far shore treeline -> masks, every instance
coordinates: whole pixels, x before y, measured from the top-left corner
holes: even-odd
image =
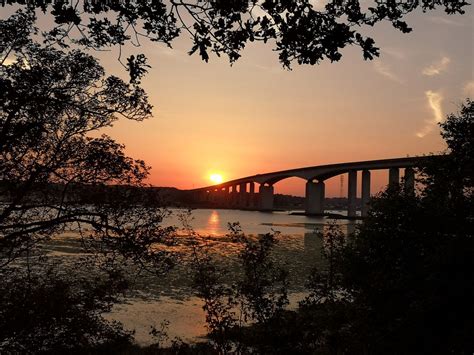
[[[191,192],[173,187],[138,186],[128,185],[94,185],[76,183],[67,185],[59,183],[36,183],[25,197],[25,201],[48,201],[48,203],[58,203],[67,201],[68,204],[102,204],[113,203],[118,195],[122,198],[133,195],[135,203],[141,203],[151,207],[161,208],[165,207],[174,208],[227,208],[223,205],[214,201],[195,201]],[[274,204],[275,210],[304,210],[305,197],[282,194],[274,194]],[[22,189],[23,185],[9,181],[0,181],[0,203],[9,203],[16,194],[15,190]],[[347,208],[348,201],[346,197],[326,197],[325,202],[326,209],[333,210],[342,210]],[[358,209],[361,205],[361,200],[357,197],[356,204]]]

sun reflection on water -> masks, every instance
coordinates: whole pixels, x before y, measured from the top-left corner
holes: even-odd
[[[207,234],[209,235],[216,236],[220,234],[220,219],[219,212],[215,210],[213,210],[209,216],[209,217],[207,221]]]

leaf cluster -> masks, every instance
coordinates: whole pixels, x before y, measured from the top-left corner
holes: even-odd
[[[225,284],[221,276],[227,272],[218,267],[206,248],[196,251],[195,258],[195,285],[199,295],[204,301],[203,309],[206,313],[206,321],[210,336],[219,351],[244,351],[246,343],[241,341],[245,325],[252,323],[264,325],[279,317],[288,303],[287,291],[288,287],[287,272],[275,264],[271,259],[271,251],[277,241],[275,234],[266,234],[254,239],[243,234],[238,223],[229,224],[230,233],[229,237],[235,242],[241,244],[242,249],[238,256],[241,262],[242,275],[230,285]]]
[[[265,311],[255,318],[257,322],[238,328],[234,322],[223,326],[227,348],[243,352],[268,353],[319,353],[338,354],[363,353],[386,354],[419,353],[442,354],[450,353],[469,354],[474,347],[474,317],[472,305],[474,290],[472,278],[474,247],[474,216],[471,169],[473,158],[472,143],[473,103],[468,99],[457,114],[449,115],[441,125],[441,133],[448,143],[448,152],[441,158],[432,160],[430,165],[418,168],[418,181],[421,191],[417,194],[406,190],[403,185],[391,187],[372,200],[369,215],[352,235],[344,236],[337,225],[329,225],[321,236],[323,240],[322,258],[325,262],[310,275],[307,286],[308,294],[296,311],[282,310],[279,297],[261,297],[273,274],[268,252],[274,244],[271,237],[263,237],[257,241],[248,241],[237,226],[233,226],[234,236],[245,244],[241,254],[243,277],[236,289],[253,316],[259,311],[272,309],[268,302],[278,311],[267,317]],[[233,303],[221,298],[220,303],[228,308],[224,311],[234,310],[239,303],[232,298]],[[219,288],[219,279],[214,277],[212,287]]]
[[[102,313],[109,311],[116,298],[116,294],[125,288],[120,278],[85,277],[77,274],[68,274],[55,265],[43,260],[46,264],[39,270],[28,272],[1,273],[3,286],[0,291],[0,352],[5,353],[20,353],[27,354],[77,352],[83,352],[94,351],[102,347],[109,348],[119,348],[131,343],[132,333],[124,330],[119,323],[106,320],[102,317]]]
[[[341,60],[343,47],[354,45],[360,48],[366,60],[380,55],[373,39],[365,35],[363,29],[384,21],[391,23],[393,27],[406,34],[412,30],[404,19],[407,14],[419,9],[426,11],[443,8],[447,14],[462,14],[469,3],[464,1],[430,0],[388,1],[374,1],[367,5],[357,0],[344,1],[338,0],[329,0],[323,8],[315,8],[310,0],[277,0],[189,1],[178,0],[166,1],[110,1],[106,2],[92,1],[54,2],[9,0],[8,4],[24,5],[31,10],[40,9],[53,17],[55,24],[52,29],[43,32],[46,43],[54,43],[66,47],[71,43],[96,49],[101,49],[116,45],[121,46],[128,42],[138,46],[142,37],[171,46],[172,41],[182,33],[187,33],[193,42],[189,54],[198,53],[203,60],[208,61],[211,53],[227,56],[232,64],[241,56],[241,52],[249,42],[273,42],[282,64],[289,68],[292,63],[315,65],[325,58],[331,61]]]
[[[19,11],[0,23],[0,177],[0,276],[2,283],[0,294],[0,353],[23,353],[89,351],[130,345],[132,334],[123,330],[119,323],[106,321],[103,316],[117,300],[116,296],[131,286],[123,275],[123,268],[163,275],[174,265],[174,255],[159,247],[172,243],[175,229],[160,226],[166,211],[159,210],[155,196],[146,193],[144,179],[148,176],[149,168],[144,162],[125,155],[125,146],[99,131],[110,126],[120,118],[140,121],[150,117],[152,107],[139,83],[146,60],[139,56],[130,63],[131,83],[114,76],[108,76],[95,58],[77,49],[67,51],[35,42],[35,16],[33,11]],[[79,254],[87,255],[71,269],[67,261],[50,268],[49,260],[59,258],[51,256],[48,246],[56,238],[64,238],[65,232],[75,236]],[[78,21],[73,12],[64,12],[55,4],[58,24]],[[84,189],[97,194],[88,204],[84,203]],[[106,191],[104,198],[99,198],[100,191]]]

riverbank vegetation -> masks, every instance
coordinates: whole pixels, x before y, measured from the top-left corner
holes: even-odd
[[[440,124],[441,134],[449,147],[443,158],[434,160],[427,167],[419,168],[419,192],[404,190],[403,183],[389,188],[371,201],[371,209],[369,215],[352,235],[345,236],[336,225],[329,225],[320,236],[323,242],[322,257],[325,262],[313,271],[307,283],[307,295],[296,310],[287,310],[287,273],[269,257],[276,242],[275,235],[265,235],[255,240],[244,235],[237,226],[231,226],[231,236],[244,246],[239,255],[242,271],[240,278],[230,285],[220,281],[220,275],[225,274],[204,250],[196,256],[196,287],[205,304],[209,334],[209,346],[219,353],[252,353],[351,354],[356,353],[379,354],[421,353],[440,354],[452,353],[469,354],[474,348],[474,313],[471,303],[474,296],[474,285],[472,276],[474,248],[473,182],[474,162],[474,102],[468,100],[461,106],[459,114],[449,115],[446,121]]]
[[[398,188],[389,189],[372,200],[370,213],[355,233],[346,237],[333,225],[322,236],[324,246],[322,256],[326,262],[323,268],[315,269],[307,285],[308,295],[295,311],[282,310],[282,299],[268,299],[272,294],[269,289],[282,291],[271,267],[257,268],[254,263],[265,265],[259,258],[268,258],[268,250],[261,246],[258,254],[244,249],[242,257],[243,269],[252,271],[253,279],[239,281],[232,296],[225,306],[240,304],[250,307],[251,311],[244,307],[241,311],[245,318],[249,317],[253,324],[245,327],[224,321],[225,330],[210,324],[211,337],[218,349],[232,349],[244,353],[320,353],[341,354],[345,353],[394,354],[404,353],[469,354],[474,348],[474,316],[471,304],[474,294],[474,285],[472,276],[474,248],[473,233],[473,151],[474,103],[468,100],[462,107],[459,116],[452,115],[440,126],[449,148],[445,157],[420,171],[423,188],[420,194]],[[229,320],[228,308],[215,301],[216,307],[207,314],[219,313],[222,320]],[[249,286],[261,285],[258,292],[242,293]],[[268,318],[260,315],[261,307],[273,309]],[[210,284],[217,288],[213,278]],[[260,245],[266,245],[263,238]]]
[[[90,22],[83,26],[75,9],[60,1],[50,7],[38,1],[37,8],[52,12],[57,27],[42,33],[36,27],[36,15],[29,7],[0,22],[1,83],[0,142],[0,190],[9,197],[0,204],[0,353],[258,353],[473,353],[473,277],[473,119],[474,103],[468,100],[440,126],[448,148],[445,157],[420,170],[420,195],[393,187],[373,200],[371,212],[354,235],[346,237],[333,225],[322,234],[324,265],[314,270],[307,286],[308,294],[296,310],[288,310],[288,273],[270,257],[277,238],[272,234],[250,239],[234,225],[230,235],[240,246],[241,275],[230,284],[221,281],[222,272],[204,248],[195,246],[195,289],[204,301],[209,333],[208,341],[197,345],[178,342],[166,349],[157,344],[144,349],[133,343],[133,333],[103,316],[130,287],[128,272],[132,269],[164,276],[176,263],[175,255],[164,248],[175,243],[175,227],[162,227],[163,213],[154,197],[149,200],[133,192],[144,186],[150,168],[142,161],[126,156],[123,145],[99,132],[121,118],[140,121],[151,117],[151,107],[139,81],[148,67],[142,55],[131,56],[125,65],[130,75],[129,82],[107,74],[95,58],[77,48],[101,48],[129,41],[131,37],[123,31],[141,19],[148,37],[169,44],[179,33],[175,18],[160,1],[152,11],[145,6],[99,5],[87,8]],[[286,67],[292,62],[315,64],[322,59],[339,60],[341,47],[357,44],[367,59],[379,54],[372,40],[348,29],[357,24],[370,25],[386,19],[403,32],[410,31],[402,17],[414,9],[395,3],[380,3],[369,16],[356,7],[331,6],[324,21],[303,2],[298,5],[291,1],[286,6],[277,2],[265,2],[267,16],[237,31],[232,30],[240,21],[241,7],[218,7],[223,2],[210,2],[205,12],[211,15],[211,27],[206,27],[204,17],[193,27],[195,51],[208,61],[208,51],[227,54],[235,62],[246,41],[276,39],[281,61]],[[66,233],[77,235],[82,253],[68,264],[56,263],[44,247],[54,237]],[[85,205],[77,186],[118,185],[127,186]],[[439,4],[449,13],[462,13],[466,2],[421,2],[425,11]],[[283,13],[294,12],[302,21],[284,27]],[[118,25],[92,15],[110,12],[118,16]],[[350,23],[333,29],[334,21],[348,14]],[[70,39],[70,28],[82,30],[80,38]],[[309,34],[294,41],[294,31]],[[152,332],[159,340],[164,333],[156,328]],[[58,188],[53,197],[49,189],[52,185]]]
[[[163,212],[156,208],[156,203],[132,192],[141,186],[149,171],[144,162],[125,155],[123,146],[108,136],[98,134],[98,130],[108,127],[120,117],[140,121],[150,117],[151,109],[145,93],[137,83],[128,83],[114,76],[106,76],[103,69],[93,57],[77,50],[67,52],[42,45],[32,39],[37,35],[34,13],[19,12],[0,23],[2,63],[1,78],[0,177],[3,182],[1,194],[10,197],[0,205],[0,277],[2,284],[0,295],[0,353],[19,353],[79,351],[109,343],[121,343],[130,336],[119,325],[105,320],[101,314],[109,309],[118,295],[127,288],[126,273],[130,264],[158,275],[166,273],[174,263],[173,255],[155,245],[170,243],[175,229],[161,227]],[[81,252],[71,267],[55,263],[44,248],[55,236],[72,232],[80,242]],[[113,185],[131,186],[114,191],[107,200],[89,204],[81,203],[83,196],[71,187],[79,185]],[[53,184],[59,188],[54,195],[49,188]],[[10,63],[5,62],[9,55],[16,59]]]
[[[209,334],[206,342],[187,344],[176,339],[171,347],[159,341],[154,345],[143,348],[133,344],[133,332],[124,330],[120,323],[107,321],[102,317],[128,288],[124,268],[108,267],[116,264],[102,259],[107,253],[81,259],[69,266],[51,264],[44,255],[30,255],[8,268],[3,267],[4,286],[0,297],[2,349],[8,352],[51,352],[72,351],[84,353],[289,353],[408,353],[412,352],[449,353],[468,353],[473,347],[473,312],[470,303],[474,294],[472,279],[473,231],[472,199],[473,145],[472,136],[474,105],[468,99],[457,115],[450,115],[440,127],[449,147],[443,159],[434,160],[432,165],[419,170],[419,192],[405,191],[402,185],[390,188],[372,200],[370,214],[353,234],[347,236],[333,223],[321,233],[323,263],[313,270],[306,286],[306,296],[295,309],[288,309],[288,273],[272,257],[272,251],[279,238],[274,234],[252,237],[246,236],[236,224],[231,226],[229,238],[241,247],[238,255],[240,270],[233,282],[223,281],[227,270],[214,260],[205,243],[194,245],[195,290],[203,300]],[[167,332],[154,329],[153,333],[160,341]],[[91,268],[95,270],[92,278],[80,272]],[[116,254],[114,259],[124,261],[124,256]]]

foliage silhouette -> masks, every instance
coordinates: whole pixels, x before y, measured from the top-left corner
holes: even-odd
[[[264,325],[279,317],[288,302],[287,291],[288,287],[287,272],[275,264],[270,255],[272,248],[277,242],[276,235],[272,233],[263,235],[256,239],[243,235],[239,223],[229,224],[229,238],[243,247],[238,256],[242,270],[242,275],[229,286],[221,280],[226,270],[219,268],[208,252],[205,244],[203,248],[195,248],[195,286],[199,295],[204,301],[203,309],[206,313],[206,321],[213,347],[220,352],[241,352],[246,350],[245,344],[240,339],[244,331],[244,327],[250,323],[262,324]]]
[[[41,272],[35,273],[17,272],[10,276],[2,279],[2,292],[0,292],[0,352],[5,353],[46,353],[85,352],[103,348],[111,349],[115,348],[119,349],[131,343],[132,333],[123,330],[119,323],[106,321],[101,314],[110,310],[113,303],[116,299],[116,294],[124,290],[125,286],[120,279],[107,277],[98,279],[85,277],[73,278],[67,276],[63,267],[52,265],[42,266]]]
[[[357,0],[350,1],[330,0],[322,7],[315,7],[310,0],[262,1],[251,0],[215,1],[138,1],[134,2],[114,1],[105,2],[93,1],[36,1],[10,0],[5,3],[16,5],[31,11],[37,9],[50,15],[55,24],[42,32],[47,45],[56,44],[63,47],[74,45],[97,49],[103,49],[113,46],[122,46],[128,42],[139,47],[141,39],[146,38],[155,42],[161,42],[171,47],[172,41],[182,33],[187,34],[193,42],[189,54],[198,53],[203,60],[208,61],[210,52],[219,56],[225,54],[232,64],[241,56],[241,52],[249,42],[271,42],[279,54],[279,60],[288,69],[292,62],[314,65],[324,59],[337,62],[342,56],[341,50],[348,45],[360,46],[365,60],[380,55],[373,39],[364,35],[364,27],[371,27],[383,21],[391,23],[393,27],[406,34],[412,30],[404,19],[406,15],[420,8],[424,12],[441,8],[448,14],[463,14],[465,7],[470,4],[466,1],[427,0],[391,1],[375,1],[367,5]],[[125,66],[130,72],[132,79],[140,75],[146,63],[143,56],[130,56]]]
[[[1,42],[5,44],[4,51],[13,51],[18,59],[15,63],[1,66],[2,102],[0,140],[0,180],[8,182],[9,200],[1,206],[0,215],[1,244],[3,251],[9,251],[9,260],[22,250],[25,242],[34,244],[67,228],[74,228],[82,234],[85,224],[95,230],[89,236],[113,245],[114,250],[121,247],[131,248],[148,245],[161,241],[173,230],[156,228],[162,218],[161,214],[146,208],[147,201],[139,194],[133,194],[125,188],[116,190],[111,201],[93,206],[80,205],[81,195],[77,196],[70,188],[75,185],[102,185],[106,184],[144,186],[142,182],[150,169],[141,161],[125,156],[122,146],[106,135],[95,138],[90,137],[92,133],[109,126],[121,116],[135,120],[142,120],[149,117],[151,109],[144,92],[139,86],[126,83],[116,77],[104,77],[104,71],[94,58],[78,51],[66,53],[50,48],[43,48],[32,42],[25,42],[29,38],[26,33],[21,49],[15,47],[15,38],[9,46],[8,38],[2,38]],[[3,23],[2,27],[16,27],[17,23],[29,22],[32,27],[32,19],[26,14],[19,14]],[[59,189],[57,196],[51,196],[50,191],[38,189],[52,184]]]
[[[424,187],[418,195],[404,189],[403,185],[391,187],[371,201],[371,212],[354,234],[346,238],[334,224],[322,234],[323,242],[322,258],[326,261],[324,266],[314,270],[307,285],[309,293],[296,311],[285,311],[278,299],[267,299],[280,310],[269,317],[263,317],[255,324],[240,326],[235,322],[221,324],[220,333],[224,335],[228,350],[262,353],[324,353],[333,354],[356,353],[380,354],[421,353],[444,354],[448,353],[469,354],[474,348],[474,315],[471,303],[474,296],[472,277],[474,246],[473,234],[474,228],[472,179],[474,103],[469,99],[462,105],[459,114],[450,114],[440,127],[449,147],[443,159],[434,159],[430,165],[419,169],[419,183]],[[219,309],[227,311],[237,305],[234,288],[229,290],[230,302],[220,298]],[[252,262],[259,253],[254,253],[250,247],[250,254],[242,259],[244,274],[255,266]],[[208,280],[213,289],[220,289],[218,278],[206,279],[201,277],[200,290]],[[240,290],[260,284],[250,277],[240,283]],[[257,297],[253,301],[267,307],[268,303]],[[274,243],[264,252],[263,265]],[[266,275],[265,269],[256,268],[254,272]],[[212,309],[213,303],[206,305]],[[252,304],[254,310],[260,308]]]
[[[118,325],[104,321],[101,314],[109,309],[115,299],[111,296],[129,286],[122,271],[132,265],[159,275],[168,271],[174,264],[174,255],[155,246],[172,242],[175,228],[160,226],[165,212],[157,208],[160,204],[153,196],[143,193],[149,169],[144,162],[126,156],[122,145],[105,135],[98,136],[97,131],[110,126],[120,117],[140,121],[151,116],[151,107],[143,90],[138,85],[138,81],[127,83],[114,76],[105,77],[103,69],[94,58],[77,50],[67,52],[40,45],[32,40],[36,31],[31,13],[19,12],[0,23],[1,62],[0,91],[1,105],[0,120],[0,275],[3,286],[0,290],[2,321],[0,335],[1,352],[65,351],[76,344],[78,348],[96,347],[104,344],[130,342],[130,335]],[[80,240],[80,251],[90,256],[70,270],[67,263],[53,270],[47,265],[60,257],[48,255],[48,247],[57,235],[72,233]],[[83,190],[106,190],[106,198],[94,198],[85,205]],[[7,63],[7,57],[16,59]]]
[[[315,64],[324,59],[340,60],[342,47],[357,44],[367,60],[379,54],[374,42],[361,34],[359,27],[387,20],[403,32],[410,32],[402,17],[420,7],[426,11],[442,6],[448,14],[461,13],[468,2],[435,1],[379,2],[364,12],[357,2],[330,1],[324,10],[314,10],[306,0],[279,1],[189,3],[181,2],[103,2],[63,3],[7,1],[24,8],[0,23],[1,102],[0,123],[0,191],[5,198],[0,206],[0,276],[5,286],[0,291],[0,351],[7,352],[67,351],[77,341],[78,347],[95,351],[105,344],[127,346],[131,336],[118,325],[106,322],[101,315],[128,286],[122,272],[129,261],[158,275],[172,267],[173,256],[153,246],[172,242],[174,228],[159,227],[164,214],[154,208],[158,202],[128,186],[143,187],[149,169],[144,162],[125,156],[124,147],[107,136],[93,137],[99,129],[110,126],[120,117],[139,121],[148,118],[152,112],[145,93],[139,84],[148,67],[144,55],[131,56],[125,65],[130,74],[130,83],[106,74],[94,58],[70,46],[101,49],[146,37],[169,45],[184,30],[194,39],[190,53],[197,53],[207,62],[210,52],[227,55],[232,64],[249,41],[274,41],[282,64]],[[473,103],[468,100],[458,115],[451,115],[441,127],[449,148],[447,157],[422,170],[425,187],[421,196],[408,195],[393,189],[374,201],[371,214],[350,243],[343,243],[337,230],[330,231],[327,247],[328,270],[316,270],[309,286],[311,292],[297,313],[283,310],[287,302],[285,273],[268,259],[275,236],[268,235],[255,242],[235,229],[233,235],[242,245],[243,278],[231,286],[221,286],[211,259],[201,259],[198,287],[203,296],[213,339],[221,350],[258,348],[261,352],[300,351],[394,353],[417,351],[468,353],[473,349],[472,278],[472,182],[473,164],[472,131]],[[92,256],[68,274],[49,267],[41,249],[55,236],[66,231],[80,234],[83,249]],[[80,190],[109,184],[122,185],[106,198],[85,206]],[[33,42],[37,36],[35,7],[54,16],[53,28],[42,33],[45,43]],[[103,278],[82,277],[91,269],[98,272]],[[242,320],[256,322],[252,328],[242,327]]]

